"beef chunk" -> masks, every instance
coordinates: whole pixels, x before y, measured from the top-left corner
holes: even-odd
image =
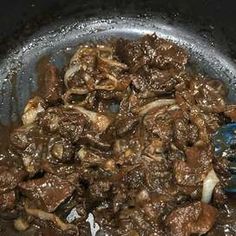
[[[135,209],[125,209],[120,212],[119,217],[119,226],[118,235],[155,235],[162,236],[166,235],[161,224],[158,222],[149,220],[149,219],[141,210],[137,209],[133,208]]]
[[[60,77],[59,72],[55,65],[51,64],[48,57],[42,57],[39,61],[37,67],[38,77],[38,81],[40,89],[38,92],[46,101],[50,103],[54,103],[60,100],[63,90],[63,82],[61,78]]]
[[[138,189],[142,187],[143,187],[143,186],[145,179],[145,169],[143,168],[138,167],[136,168],[132,169],[134,170],[129,171],[125,177],[125,181],[127,185],[130,189]]]
[[[128,117],[123,117],[120,119],[118,119],[115,125],[117,130],[116,129],[117,136],[122,137],[133,131],[135,127],[139,122],[139,121],[138,117],[132,116],[126,116]]]
[[[197,234],[201,235],[206,233],[211,229],[215,222],[217,214],[217,210],[213,207],[204,203],[199,202],[195,202],[187,206],[175,209],[167,218],[165,222],[166,224],[170,229],[171,235],[176,236],[189,236],[193,234]]]
[[[16,196],[15,191],[12,191],[8,192],[0,194],[0,211],[11,210],[15,206]]]
[[[102,198],[106,198],[109,190],[111,189],[112,183],[108,181],[101,181],[103,180],[99,181],[93,184],[89,187],[89,190],[90,194],[92,197],[93,198],[97,200]]]
[[[151,161],[153,160],[147,162],[143,156],[143,161],[146,163],[142,166],[141,166],[134,168],[127,173],[124,177],[125,184],[130,188],[128,189],[136,189],[136,190],[140,189],[144,187],[150,190],[151,191],[159,192],[160,193],[165,189],[168,187],[170,179],[173,177],[169,171],[169,169],[168,165],[164,160],[160,161]]]
[[[18,183],[22,181],[22,180],[25,176],[25,171],[19,169],[13,168],[6,166],[0,166],[0,193],[2,193],[6,192],[10,190],[12,190],[16,187]]]
[[[226,103],[225,98],[227,93],[224,85],[220,80],[206,79],[204,80],[201,76],[199,77],[195,77],[190,80],[190,83],[187,82],[184,86],[178,88],[177,95],[180,93],[183,99],[184,103],[193,105],[197,104],[196,105],[205,112],[219,113],[224,111],[225,109]],[[181,92],[179,91],[182,90]]]
[[[187,185],[194,186],[200,182],[204,180],[205,175],[202,177],[197,171],[197,173],[188,166],[185,161],[184,161],[179,160],[175,162],[174,170],[175,172],[175,177],[178,183],[182,185]]]
[[[153,134],[158,136],[165,144],[169,144],[172,140],[173,134],[173,124],[174,126],[173,120],[171,116],[167,111],[166,113],[163,109],[163,112],[153,112],[153,114],[148,115],[144,122],[145,125],[148,131],[152,132]]]
[[[224,191],[224,189],[222,185],[223,184],[217,184],[214,189],[213,196],[213,202],[216,204],[220,205],[224,204],[227,200],[227,196]]]
[[[43,168],[45,172],[50,173],[59,177],[60,178],[65,180],[71,183],[74,185],[78,184],[78,178],[80,174],[77,170],[77,166],[75,164],[63,163],[57,163],[53,164],[48,162],[44,162],[43,164]]]
[[[193,80],[191,84],[191,88],[192,92],[194,95],[196,102],[200,108],[207,112],[217,112],[215,113],[223,112],[225,109],[225,102],[226,92],[224,84],[221,81],[217,80],[207,80],[203,82],[202,80]]]
[[[183,150],[184,148],[190,144],[193,144],[195,140],[191,140],[190,137],[191,139],[190,132],[191,134],[190,128],[190,124],[189,126],[188,120],[184,119],[177,119],[174,124],[175,138],[175,143],[177,147]]]
[[[132,41],[126,40],[121,39],[116,42],[116,52],[119,58],[123,61],[128,65],[129,65],[132,71],[138,71],[142,66],[147,65],[154,67],[154,66],[160,69],[181,68],[187,63],[188,57],[185,51],[179,47],[169,41],[162,39],[157,38],[157,36],[153,34],[154,35],[148,35],[136,41]]]
[[[162,162],[151,162],[149,163],[145,172],[146,174],[145,182],[147,187],[152,191],[156,191],[154,192],[162,193],[165,189],[169,187],[170,183],[171,183],[172,175],[170,171],[168,163],[164,160],[160,161]]]
[[[21,192],[31,199],[37,204],[39,208],[43,208],[49,212],[51,212],[55,211],[58,206],[70,196],[74,190],[74,187],[68,182],[54,175],[50,174],[45,174],[45,176],[41,178],[37,179],[30,180],[26,182],[22,182],[19,184],[20,190]]]
[[[177,83],[176,75],[174,71],[154,69],[147,68],[147,71],[146,71],[140,75],[133,76],[132,79],[132,85],[134,90],[139,93],[139,96],[143,98],[148,98],[158,96],[165,94],[169,94],[173,92]]]
[[[123,40],[118,40],[116,43],[116,52],[119,58],[123,61],[130,66],[130,70],[133,74],[131,79],[132,81],[132,85],[135,91],[140,93],[140,97],[153,97],[157,95],[167,94],[173,92],[177,83],[177,77],[180,72],[184,66],[187,62],[187,56],[184,50],[177,47],[172,43],[168,41],[158,38],[154,35],[148,35],[139,40],[135,41]]]
[[[62,108],[58,107],[59,108],[51,108],[46,111],[45,115],[41,118],[40,122],[43,128],[47,131],[59,133],[62,136],[69,139],[74,142],[78,140],[84,129],[86,124],[88,124],[88,120],[86,119],[84,115],[79,112],[74,111],[76,110]]]
[[[196,146],[192,146],[194,147],[188,148],[186,150],[186,156],[187,160],[186,161],[180,160],[176,160],[174,166],[174,173],[177,183],[181,185],[191,186],[195,186],[204,180],[211,167],[212,159],[212,152],[211,147],[205,146],[200,147]]]

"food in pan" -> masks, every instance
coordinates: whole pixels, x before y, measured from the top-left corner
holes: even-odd
[[[236,106],[227,104],[227,90],[223,82],[203,76],[193,70],[188,62],[189,56],[186,50],[167,40],[159,38],[154,34],[144,36],[136,40],[114,39],[98,44],[93,43],[83,44],[78,47],[63,71],[59,71],[54,65],[47,63],[41,73],[44,86],[40,94],[29,100],[22,115],[22,124],[11,132],[9,147],[1,156],[0,163],[0,217],[14,226],[15,230],[22,232],[33,232],[37,235],[90,235],[91,227],[87,219],[89,214],[93,216],[100,235],[127,235],[131,236],[146,235],[169,236],[212,235],[226,224],[230,227],[230,223],[225,221],[231,211],[228,198],[224,191],[230,176],[227,155],[216,156],[212,142],[212,137],[219,127],[236,119]]]

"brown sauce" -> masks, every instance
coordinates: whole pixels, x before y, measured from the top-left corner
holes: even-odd
[[[115,235],[144,236],[148,235],[169,236],[213,235],[222,236],[234,235],[236,231],[236,202],[234,197],[225,195],[224,189],[229,179],[227,156],[216,157],[212,145],[212,136],[222,124],[235,120],[236,107],[227,105],[227,90],[220,80],[210,79],[187,69],[189,56],[185,50],[170,42],[153,35],[147,35],[137,40],[118,39],[98,45],[94,44],[81,45],[65,67],[65,72],[59,71],[51,62],[49,56],[40,58],[36,67],[39,89],[25,107],[20,124],[13,124],[9,127],[0,126],[0,151],[1,155],[0,170],[0,235],[80,235],[85,236],[91,234],[91,226],[95,231],[99,228],[99,235]],[[212,170],[218,181],[208,201],[204,200],[203,184]],[[87,220],[89,214],[93,215],[96,224],[89,224]]]

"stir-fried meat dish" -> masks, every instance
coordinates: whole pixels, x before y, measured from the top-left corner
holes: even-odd
[[[227,104],[227,90],[222,81],[209,78],[193,71],[188,61],[189,55],[185,50],[169,41],[159,38],[155,34],[145,36],[136,40],[114,39],[97,45],[92,43],[80,45],[62,72],[49,62],[41,74],[45,83],[40,94],[28,101],[22,116],[22,125],[11,132],[9,147],[0,157],[0,218],[14,227],[18,235],[91,235],[91,229],[96,226],[98,230],[96,235],[164,236],[217,235],[228,226],[228,232],[236,232],[236,224],[232,217],[236,214],[236,210],[230,205],[229,198],[224,191],[230,176],[227,157],[215,155],[211,137],[221,125],[236,120],[236,105]],[[95,221],[92,225],[88,221],[89,214]]]

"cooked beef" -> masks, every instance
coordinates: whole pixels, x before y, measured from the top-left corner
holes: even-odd
[[[57,107],[55,108],[49,108],[44,115],[40,120],[40,123],[43,128],[47,131],[54,133],[59,133],[62,137],[70,139],[73,143],[77,141],[84,130],[86,125],[88,125],[89,122],[83,114],[79,112],[72,109],[68,109],[61,107]]]
[[[162,236],[166,235],[165,231],[163,229],[162,225],[158,222],[153,221],[148,219],[144,212],[134,208],[135,209],[125,209],[119,213],[119,228],[117,231],[119,236],[120,235],[158,235]]]
[[[45,56],[41,58],[40,59],[37,65],[38,82],[40,88],[38,92],[40,96],[44,98],[49,104],[54,104],[60,101],[63,93],[63,81],[59,74],[59,70],[57,69],[55,65],[51,64],[50,59]]]
[[[0,211],[10,210],[14,208],[16,200],[16,195],[14,190],[4,193],[3,192],[0,196]]]
[[[140,96],[144,98],[153,97],[162,95],[167,94],[171,94],[174,90],[177,83],[178,83],[176,79],[177,76],[173,70],[164,70],[148,68],[147,69],[144,74],[140,75],[139,74],[135,76],[134,74],[132,77],[132,85],[135,91],[140,93]]]
[[[221,125],[236,120],[236,105],[227,103],[227,90],[222,82],[196,73],[188,62],[189,57],[186,50],[167,40],[159,38],[154,34],[145,36],[137,40],[115,39],[99,44],[87,43],[78,47],[65,69],[64,74],[51,64],[49,57],[40,58],[37,69],[40,88],[35,97],[29,100],[23,112],[22,125],[11,132],[9,147],[4,153],[0,154],[0,219],[10,220],[9,226],[14,222],[15,228],[20,231],[25,231],[27,235],[78,235],[85,236],[90,235],[90,229],[98,230],[96,235],[165,236],[215,235],[225,227],[233,236],[235,227],[235,213],[230,207],[229,197],[223,191],[230,178],[228,157],[234,153],[234,149],[221,156],[215,156],[212,136]]]
[[[35,203],[39,208],[47,210],[48,212],[52,212],[56,210],[57,207],[69,197],[73,193],[74,189],[74,187],[68,182],[62,179],[55,175],[50,174],[48,173],[43,177],[39,179],[35,179],[24,182],[21,182],[19,185],[20,191]]]
[[[124,62],[130,66],[130,70],[135,72],[140,69],[146,65],[160,69],[170,69],[172,68],[177,69],[183,67],[187,62],[188,57],[186,52],[183,49],[172,43],[163,39],[158,38],[154,33],[153,35],[149,35],[145,36],[139,40],[135,41],[131,41],[122,39],[118,40],[116,44],[116,52],[119,58]]]
[[[199,108],[206,112],[213,112],[217,113],[222,112],[225,110],[225,102],[226,92],[224,86],[224,85],[221,81],[217,80],[206,80],[203,84],[201,80],[197,80],[195,81],[193,80],[190,86],[191,90],[191,91],[194,95],[194,97]]]
[[[171,214],[167,216],[166,222],[165,220],[166,225],[170,227],[170,235],[177,236],[189,236],[193,234],[200,235],[207,233],[212,227],[215,223],[217,214],[217,210],[213,207],[204,203],[198,202],[196,202],[186,206],[178,208],[171,212]]]
[[[195,186],[201,183],[204,179],[211,168],[212,160],[212,155],[211,147],[205,146],[192,146],[194,147],[187,148],[186,151],[186,161],[180,160],[176,160],[174,164],[174,173],[177,183],[181,185],[191,186]]]
[[[100,180],[102,181],[97,181],[91,185],[90,186],[89,190],[90,194],[91,197],[97,201],[98,200],[102,198],[107,198],[108,196],[109,191],[111,188],[112,184],[111,182],[107,180],[108,181],[104,180]]]
[[[23,178],[24,178],[26,174],[24,170],[13,168],[15,167],[1,166],[0,167],[0,193],[2,194],[11,190],[15,189],[19,182],[21,182]]]

